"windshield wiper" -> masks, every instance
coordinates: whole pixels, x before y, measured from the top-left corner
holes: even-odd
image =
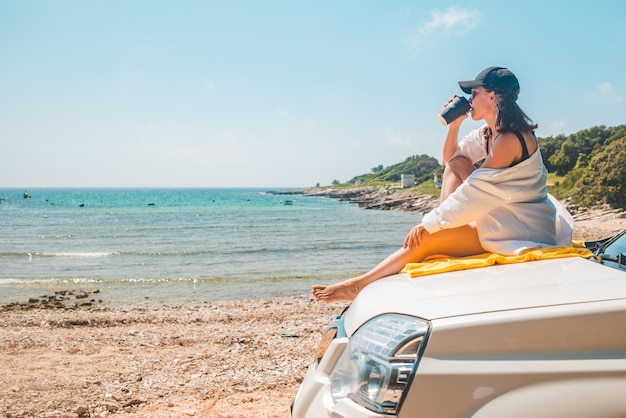
[[[598,255],[598,254],[603,252],[604,250],[605,245],[614,238],[617,234],[614,235],[606,238],[592,241],[587,241],[584,243],[585,247]]]
[[[597,257],[604,261],[609,261],[617,263],[620,268],[625,269],[626,269],[626,254],[622,253],[616,256],[605,254],[599,254]]]

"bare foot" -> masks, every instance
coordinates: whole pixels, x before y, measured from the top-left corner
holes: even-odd
[[[356,284],[351,281],[344,281],[342,282],[327,286],[321,285],[314,285],[312,288],[312,295],[318,300],[324,302],[350,302],[358,295],[358,289]]]

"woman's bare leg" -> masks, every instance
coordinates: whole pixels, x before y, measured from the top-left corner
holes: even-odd
[[[317,299],[324,302],[352,301],[361,289],[379,279],[400,272],[408,262],[420,262],[432,255],[441,254],[457,257],[479,254],[486,251],[481,247],[474,225],[467,225],[462,227],[443,230],[433,234],[423,231],[422,245],[415,247],[401,248],[392,254],[367,273],[329,286],[319,285],[314,285],[312,289],[313,296]]]
[[[448,161],[442,177],[442,182],[440,198],[440,202],[442,202],[461,185],[466,178],[475,170],[475,167],[469,159],[459,156]]]

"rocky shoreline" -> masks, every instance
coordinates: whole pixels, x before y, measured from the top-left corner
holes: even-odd
[[[51,309],[74,310],[83,309],[87,308],[91,310],[101,309],[102,299],[96,300],[94,295],[100,293],[100,289],[86,289],[77,291],[73,290],[59,290],[49,295],[43,295],[39,297],[32,297],[25,301],[8,303],[0,306],[0,312],[13,311],[22,311],[36,309]]]
[[[338,188],[309,188],[296,190],[282,191],[272,191],[268,193],[333,198],[354,203],[364,209],[389,210],[395,210],[411,212],[420,212],[425,213],[436,207],[439,201],[438,197],[419,193],[413,189],[406,189],[383,187],[364,186],[366,187]]]

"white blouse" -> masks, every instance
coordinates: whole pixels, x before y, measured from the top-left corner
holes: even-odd
[[[427,232],[433,233],[442,229],[459,227],[475,221],[480,242],[486,251],[507,255],[518,255],[526,250],[559,245],[571,245],[573,226],[573,219],[560,202],[548,193],[546,184],[547,178],[547,171],[543,163],[539,149],[528,158],[512,167],[498,169],[480,168],[474,171],[440,206],[425,214],[422,223]],[[480,161],[487,156],[480,128],[473,131],[461,140],[456,155],[462,155],[474,162]]]

